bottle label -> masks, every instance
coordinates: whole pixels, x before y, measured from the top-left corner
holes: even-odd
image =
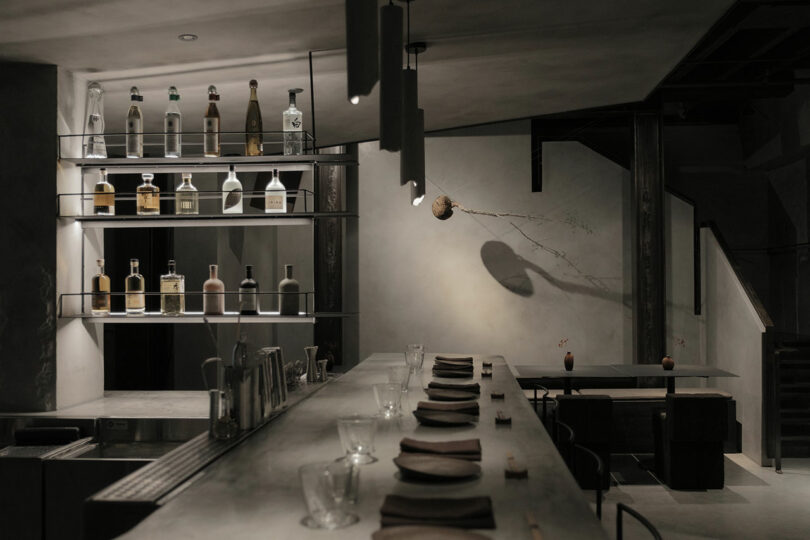
[[[285,194],[267,194],[265,197],[265,202],[266,210],[284,210]]]
[[[241,204],[242,194],[242,190],[236,189],[227,193],[224,203],[224,208],[229,209]]]
[[[284,124],[283,131],[302,131],[302,117],[299,115],[285,115],[284,120]]]
[[[257,296],[255,289],[251,289],[239,287],[239,302],[241,311],[258,311],[258,305]]]
[[[219,131],[219,118],[205,118],[205,133],[215,133]]]
[[[109,207],[114,206],[114,193],[95,193],[94,196],[94,206],[99,207]]]
[[[153,209],[155,210],[159,208],[159,195],[151,193],[139,193],[138,197],[140,201],[140,206],[145,209]]]

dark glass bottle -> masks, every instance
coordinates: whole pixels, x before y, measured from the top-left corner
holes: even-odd
[[[246,278],[240,283],[239,290],[239,297],[240,313],[244,315],[259,315],[258,284],[253,278],[253,265],[246,265]]]

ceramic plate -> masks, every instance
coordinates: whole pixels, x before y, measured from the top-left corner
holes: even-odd
[[[481,469],[479,465],[468,460],[464,460],[437,456],[413,455],[401,455],[393,460],[404,477],[409,479],[433,481],[438,480],[457,480],[466,479],[480,475]]]
[[[457,390],[441,389],[433,389],[427,388],[425,392],[431,400],[442,401],[459,401],[476,400],[479,395],[469,392]]]
[[[469,378],[473,377],[473,371],[452,370],[448,370],[434,369],[432,374],[437,377],[450,378]]]
[[[460,426],[473,423],[477,420],[477,417],[472,415],[454,412],[433,411],[423,410],[416,410],[412,412],[422,425],[442,427],[456,426]]]
[[[456,528],[414,525],[412,526],[397,526],[384,528],[377,531],[372,534],[372,540],[490,540],[486,536]]]

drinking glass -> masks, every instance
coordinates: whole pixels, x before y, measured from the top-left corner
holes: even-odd
[[[402,391],[402,387],[401,383],[380,383],[373,385],[374,394],[382,417],[386,419],[400,416],[400,407]]]
[[[372,416],[358,415],[352,415],[338,418],[337,425],[341,443],[346,454],[346,458],[352,463],[357,465],[373,463],[378,460],[370,454],[374,451],[374,440],[377,424],[376,418]]]
[[[402,392],[407,392],[411,371],[410,367],[406,366],[389,367],[388,376],[389,383],[397,383],[401,385]]]
[[[300,466],[299,473],[304,499],[309,515],[301,521],[309,528],[337,529],[355,523],[358,519],[356,515],[346,512],[345,507],[348,502],[347,495],[351,495],[351,487],[353,468],[349,462],[345,460],[317,463]]]
[[[405,353],[405,358],[406,364],[413,374],[421,371],[424,358],[424,353],[417,351],[412,351],[410,350]]]

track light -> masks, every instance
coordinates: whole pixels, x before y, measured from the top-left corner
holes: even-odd
[[[347,65],[347,98],[353,104],[358,104],[361,96],[367,96],[371,91],[379,78],[378,55],[378,27],[377,0],[345,0]]]
[[[401,121],[402,109],[402,85],[403,11],[400,6],[389,3],[380,9],[380,64],[379,68],[380,82],[380,117],[379,146],[380,150],[397,151],[401,148],[402,125]]]

